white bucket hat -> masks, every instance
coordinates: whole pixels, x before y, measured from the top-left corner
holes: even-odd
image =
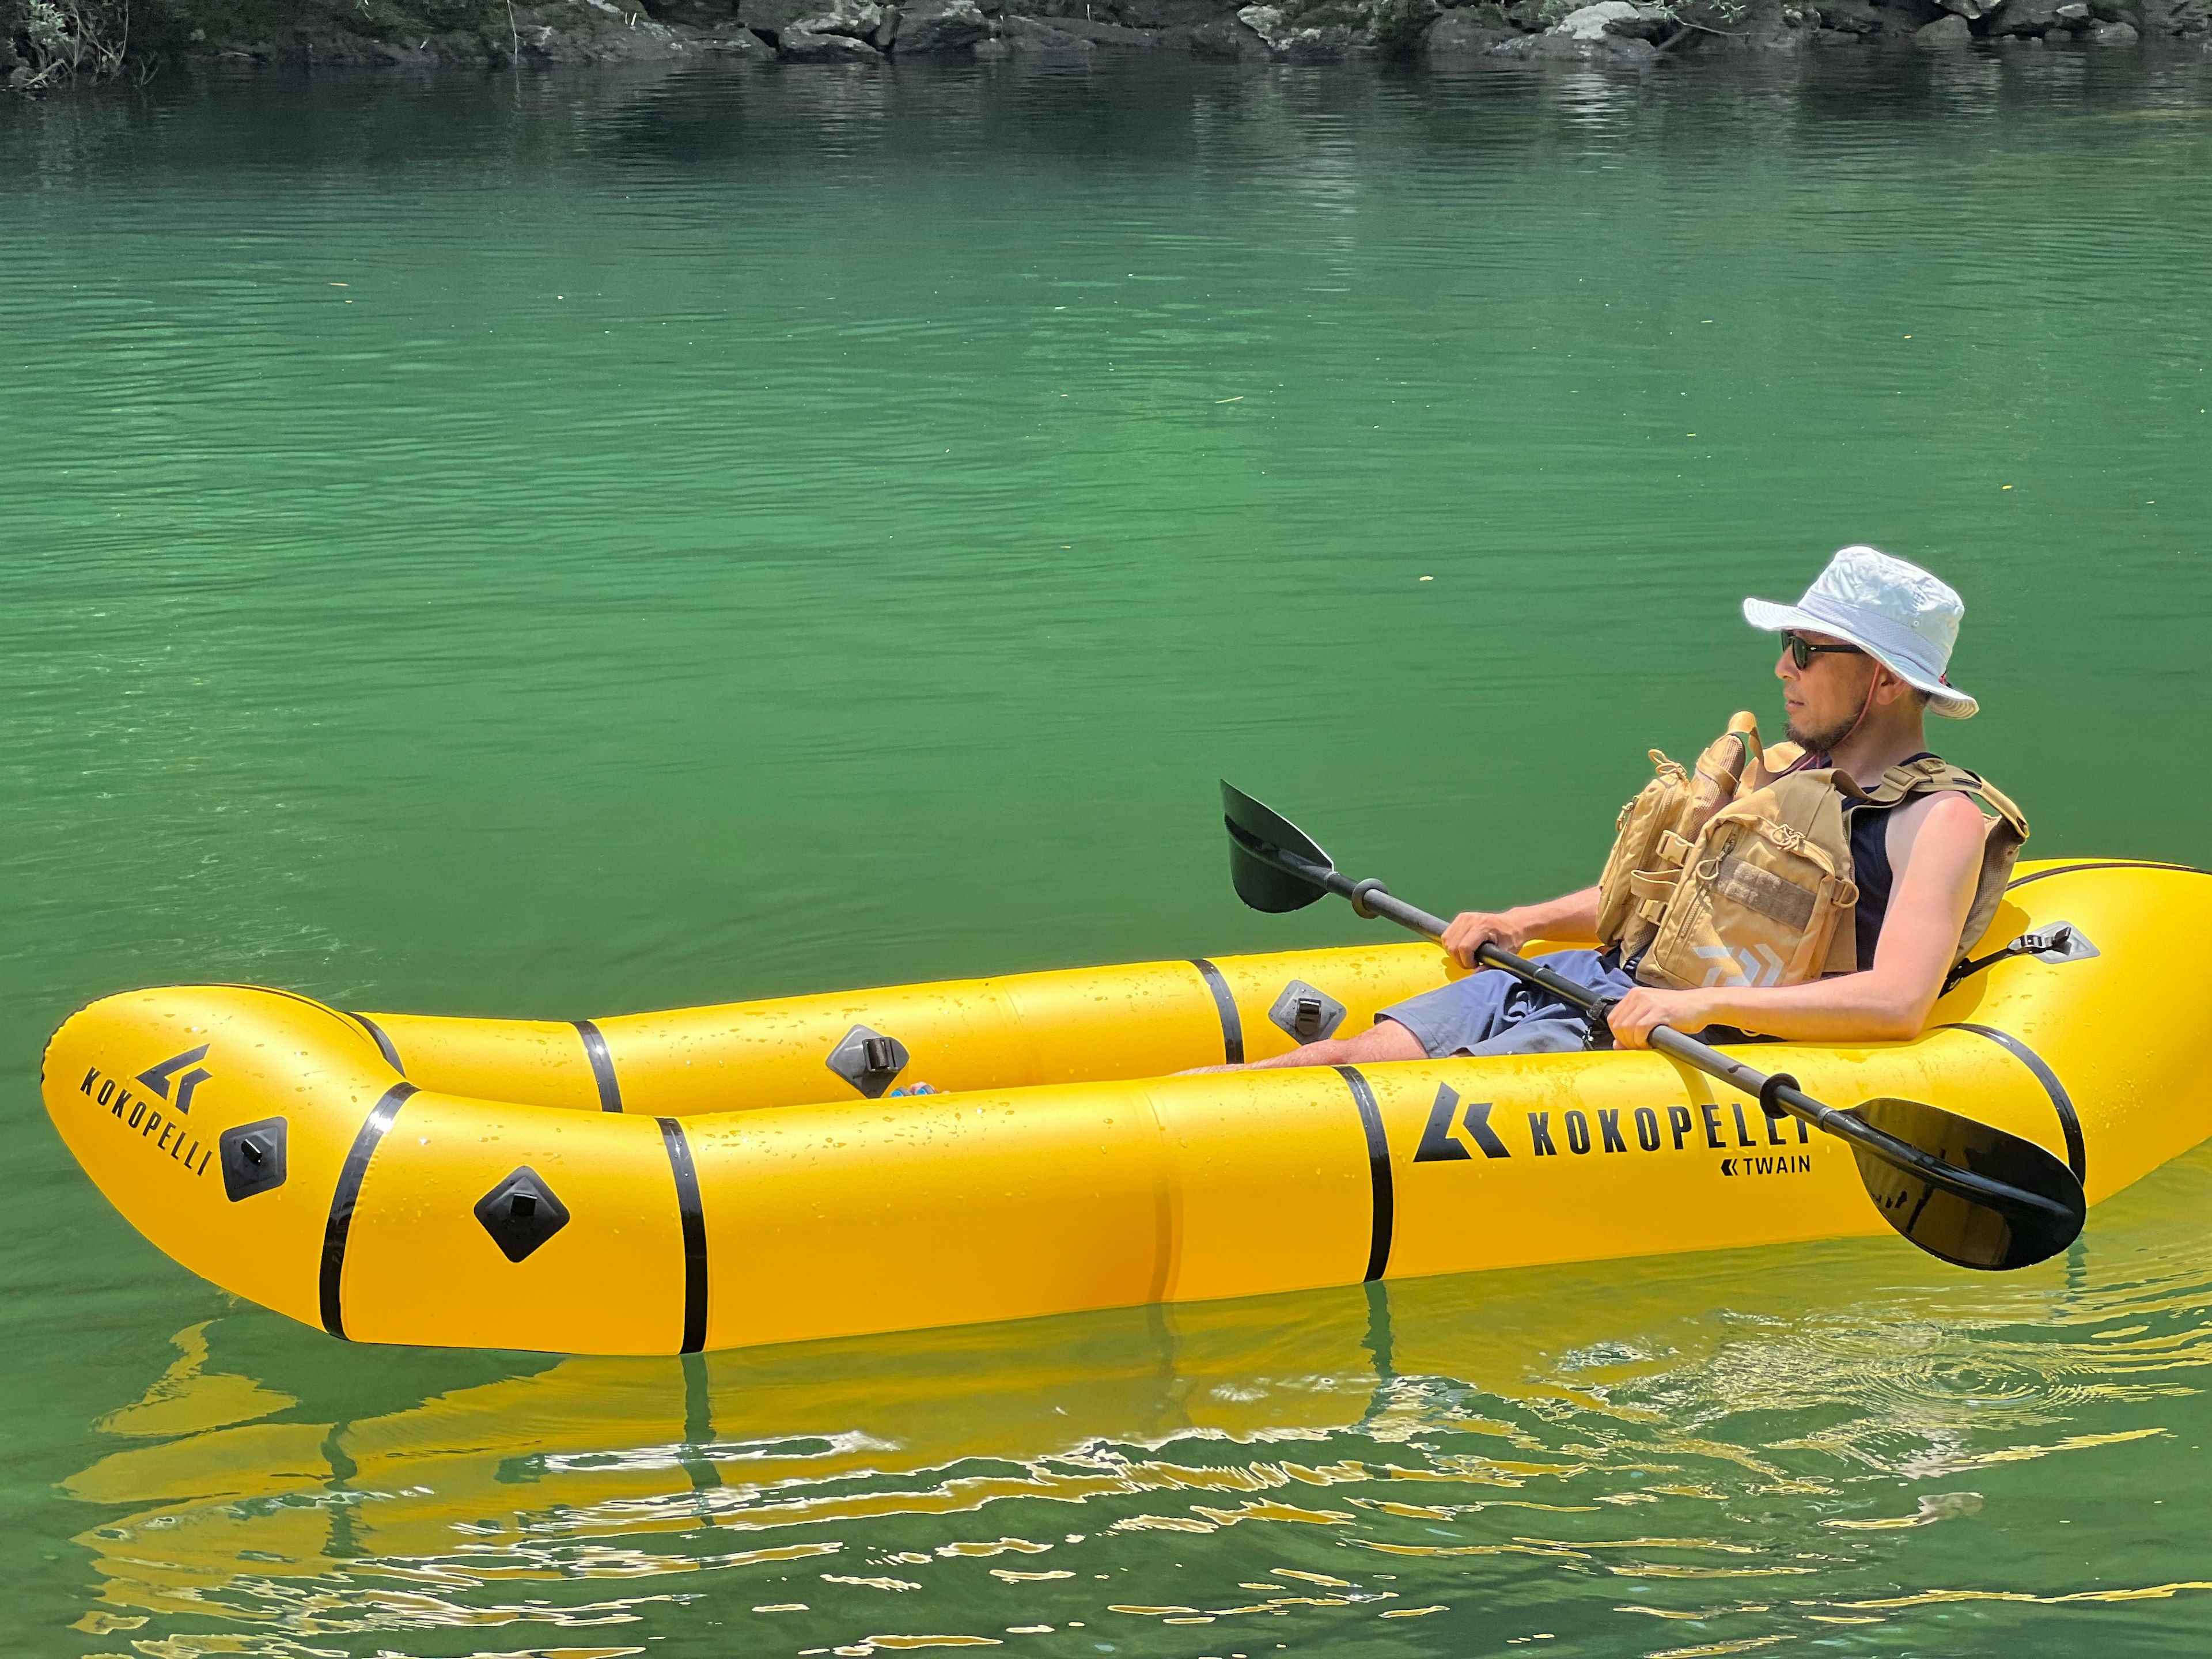
[[[1841,548],[1795,606],[1746,598],[1742,611],[1748,624],[1762,631],[1808,630],[1831,635],[1863,649],[1911,686],[1929,696],[1931,713],[1953,718],[1970,718],[1979,708],[1976,699],[1951,687],[1943,678],[1964,613],[1959,594],[1935,575],[1864,544]]]

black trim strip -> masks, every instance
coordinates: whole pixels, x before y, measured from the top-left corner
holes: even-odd
[[[1191,959],[1191,964],[1200,971],[1214,1000],[1222,1028],[1224,1064],[1243,1065],[1245,1058],[1241,1018],[1225,979],[1216,965],[1206,958]]]
[[[2069,865],[2038,872],[2009,882],[2005,890],[2008,892],[2048,878],[2082,871],[2112,868],[2148,869],[2204,874],[2212,872],[2184,864],[2136,860],[2100,860]]]
[[[235,981],[190,981],[184,984],[164,988],[225,988],[246,990],[283,998],[301,1003],[323,1012],[347,1025],[349,1032],[361,1023],[359,1016],[350,1014],[300,994],[270,987]]]
[[[327,1219],[319,1272],[320,1318],[328,1334],[347,1340],[343,1318],[342,1281],[349,1231],[355,1209],[370,1161],[406,1100],[418,1091],[416,1086],[403,1080],[388,1090],[368,1115],[346,1158],[335,1186]]]
[[[403,1077],[406,1074],[401,1059],[387,1034],[377,1024],[366,1016],[356,1012],[350,1012],[349,1017],[362,1026],[374,1040],[382,1055],[393,1070]]]
[[[1348,1066],[1334,1066],[1348,1085],[1359,1113],[1368,1149],[1372,1200],[1370,1255],[1363,1278],[1366,1283],[1381,1279],[1386,1273],[1392,1246],[1395,1221],[1395,1198],[1389,1150],[1377,1102],[1367,1080],[1357,1068]]]
[[[684,1255],[684,1312],[681,1353],[698,1352],[703,1347],[708,1306],[708,1256],[701,1196],[696,1170],[683,1128],[675,1118],[661,1117],[655,1120],[660,1128],[674,1178],[681,1222]]]
[[[622,1113],[623,1109],[617,1078],[609,1049],[602,1033],[592,1021],[586,1019],[570,1021],[580,1036],[597,1085],[602,1112]]]
[[[2023,1062],[2032,1071],[2046,1091],[2059,1118],[2067,1149],[2067,1163],[2077,1180],[2086,1180],[2086,1152],[2083,1135],[2075,1106],[2062,1082],[2042,1058],[2017,1037],[1995,1028],[1972,1023],[1954,1023],[1936,1029],[1969,1031],[1995,1042]]]

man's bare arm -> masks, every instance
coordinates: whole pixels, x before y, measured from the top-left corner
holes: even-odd
[[[1443,945],[1461,964],[1472,966],[1474,953],[1482,944],[1491,943],[1516,953],[1528,940],[1537,939],[1559,943],[1595,943],[1600,890],[1595,885],[1558,898],[1533,905],[1516,907],[1503,913],[1462,912],[1447,927]]]
[[[1980,872],[1985,824],[1978,808],[1965,796],[1951,793],[1935,799],[1892,892],[1871,969],[1791,987],[1665,991],[1638,988],[1616,1006],[1610,1020],[1623,1047],[1645,1047],[1651,1027],[1662,1023],[1689,1032],[1716,1022],[1763,1035],[1814,1041],[1907,1041],[1919,1035],[1953,961]]]

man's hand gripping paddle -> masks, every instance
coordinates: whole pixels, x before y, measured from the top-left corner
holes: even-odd
[[[1794,1115],[1850,1145],[1862,1181],[1884,1220],[1914,1244],[1947,1261],[1970,1268],[2000,1270],[2028,1267],[2063,1249],[2082,1230],[2087,1203],[2081,1184],[2063,1162],[2034,1143],[1923,1103],[1896,1097],[1873,1098],[1844,1112],[1806,1095],[1789,1074],[1765,1074],[1662,1024],[1651,1031],[1650,1046],[1757,1098],[1771,1115]],[[1346,878],[1318,844],[1273,811],[1224,781],[1222,787],[1232,877],[1238,896],[1256,910],[1280,913],[1301,909],[1332,892],[1349,899],[1361,916],[1385,918],[1439,943],[1445,921],[1390,896],[1379,881]],[[1602,1018],[1608,1001],[1540,965],[1487,943],[1477,951],[1478,962],[1540,986],[1595,1018]]]

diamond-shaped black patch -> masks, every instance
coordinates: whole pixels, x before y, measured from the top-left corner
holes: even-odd
[[[1270,1008],[1270,1020],[1301,1044],[1331,1036],[1345,1018],[1347,1010],[1340,1001],[1302,980],[1292,979]]]
[[[825,1064],[867,1098],[879,1098],[910,1060],[909,1052],[902,1042],[856,1024],[833,1049]]]
[[[287,1121],[280,1116],[254,1121],[224,1131],[219,1138],[219,1155],[227,1197],[234,1202],[281,1187],[287,1178]]]
[[[510,1261],[520,1263],[568,1224],[571,1214],[539,1175],[524,1165],[502,1180],[474,1206],[474,1214]]]

